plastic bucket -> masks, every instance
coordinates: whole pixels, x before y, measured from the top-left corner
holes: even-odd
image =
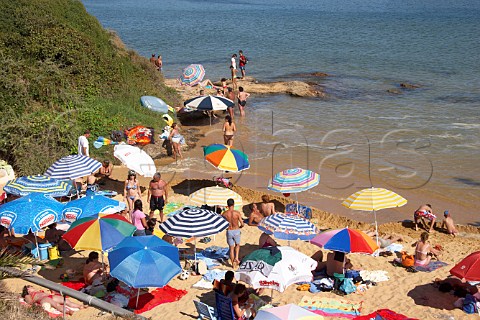
[[[55,260],[60,258],[59,251],[57,246],[53,246],[49,248],[48,249],[48,256],[49,260]]]
[[[39,250],[39,254],[40,260],[47,260],[48,258],[48,248],[52,246],[51,245],[50,243],[45,243],[47,244],[38,244]]]

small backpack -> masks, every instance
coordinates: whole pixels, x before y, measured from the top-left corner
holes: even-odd
[[[405,268],[412,267],[413,267],[415,263],[415,259],[414,255],[410,255],[403,251],[402,254],[402,266],[407,267]]]

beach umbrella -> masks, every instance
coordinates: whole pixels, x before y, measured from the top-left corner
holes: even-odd
[[[60,220],[62,209],[65,206],[48,195],[40,193],[30,193],[30,194],[7,203],[0,206],[0,224],[9,229],[14,228],[16,234],[27,234],[30,230],[35,233],[47,226]]]
[[[235,202],[235,204],[241,205],[243,202],[242,197],[234,191],[227,188],[223,188],[218,186],[214,186],[212,187],[206,187],[199,190],[191,194],[189,198],[190,204],[200,206],[205,204],[209,206],[225,206],[228,199],[232,198]]]
[[[252,252],[243,258],[242,261],[243,266],[241,267],[243,272],[258,271],[265,276],[269,275],[276,263],[282,260],[282,253],[279,248],[281,247],[272,246],[272,247],[261,248]]]
[[[196,237],[204,237],[216,234],[228,228],[229,224],[227,220],[222,216],[212,211],[207,210],[194,207],[195,208],[187,208],[173,215],[167,220],[159,225],[160,230],[171,236],[187,238],[195,237],[194,250],[195,262],[196,260]]]
[[[390,208],[400,207],[406,204],[407,200],[392,191],[385,189],[381,188],[377,188],[371,187],[359,191],[349,196],[346,200],[342,202],[342,205],[348,208],[355,210],[369,211],[373,211],[374,215],[375,223],[376,241],[378,246],[378,227],[376,215],[376,211],[383,209]]]
[[[30,176],[24,176],[8,181],[3,190],[9,194],[17,196],[25,196],[33,192],[42,193],[47,194],[53,197],[62,197],[68,195],[72,187],[72,185],[67,181],[55,179],[44,175],[34,175]]]
[[[198,96],[194,98],[185,101],[184,106],[194,109],[202,111],[220,111],[225,110],[229,107],[232,107],[236,104],[231,100],[221,96],[213,96],[209,95],[207,96]]]
[[[259,310],[254,320],[322,320],[325,318],[322,316],[314,313],[294,304],[287,304],[287,305],[265,309]]]
[[[125,203],[120,201],[109,198],[102,195],[90,195],[71,201],[67,203],[62,211],[63,216],[67,222],[73,222],[78,219],[96,215],[100,213],[114,213],[119,212],[125,209],[126,207]]]
[[[247,155],[241,151],[222,144],[213,144],[203,148],[204,154],[205,159],[211,164],[217,168],[224,171],[236,172],[248,169],[250,166]]]
[[[451,269],[450,272],[453,275],[465,281],[480,281],[480,250],[469,255]]]
[[[191,64],[184,69],[180,77],[180,79],[181,83],[189,86],[193,86],[197,84],[202,81],[205,75],[205,71],[204,67],[200,64]]]
[[[256,289],[263,288],[270,288],[282,292],[290,285],[299,282],[311,282],[313,277],[311,272],[316,268],[317,262],[304,254],[290,247],[274,247],[281,252],[281,260],[275,263],[269,272],[265,269],[268,268],[266,261],[261,260],[253,261],[248,259],[249,255],[244,258],[235,274],[236,279],[244,282],[252,286]],[[268,276],[264,276],[267,272]]]
[[[132,170],[145,177],[152,177],[156,173],[156,169],[155,164],[153,160],[146,152],[141,149],[137,147],[125,144],[124,144],[114,146],[114,156],[118,159],[128,168]]]
[[[49,167],[45,173],[45,175],[52,178],[61,179],[69,179],[73,180],[79,178],[89,175],[96,171],[101,167],[101,163],[96,160],[86,156],[80,155],[70,155],[60,159],[55,162]]]
[[[320,181],[320,175],[312,171],[299,168],[294,168],[292,169],[288,169],[278,173],[269,181],[268,189],[274,191],[284,193],[296,193],[305,191],[314,187],[318,185]]]
[[[109,253],[108,258],[110,265],[110,275],[119,280],[134,288],[163,287],[174,277],[182,271],[180,264],[178,248],[155,236],[137,236],[135,237],[128,237],[124,239]],[[137,295],[137,304],[138,306],[139,289]]]
[[[329,250],[338,251],[346,253],[364,253],[371,254],[379,248],[377,244],[366,234],[360,230],[348,228],[339,229],[331,230],[320,233],[310,241],[314,244]]]
[[[116,214],[110,214],[106,215],[98,214],[97,215],[79,219],[72,223],[69,229],[62,237],[72,248],[86,250],[91,250],[104,252],[110,250],[119,243],[126,237],[133,235],[136,229],[136,227],[129,223],[123,216]]]
[[[273,214],[261,220],[258,227],[261,231],[274,235],[274,237],[283,240],[296,240],[298,239],[306,241],[313,239],[319,231],[314,224],[307,220],[298,216],[289,214]]]

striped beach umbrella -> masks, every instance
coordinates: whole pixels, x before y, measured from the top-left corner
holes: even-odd
[[[204,111],[218,111],[225,110],[229,107],[234,106],[234,102],[227,98],[219,96],[213,96],[210,95],[206,96],[199,96],[185,101],[184,106],[194,109]]]
[[[194,205],[199,206],[206,204],[209,206],[226,206],[227,200],[231,198],[235,201],[235,205],[242,205],[243,201],[241,196],[235,192],[227,188],[223,188],[218,186],[209,187],[203,188],[195,192],[190,195],[190,204]]]
[[[318,185],[320,181],[320,175],[312,171],[299,168],[292,169],[288,169],[278,173],[269,181],[268,189],[274,191],[284,193],[296,193],[308,190]]]
[[[47,194],[53,197],[60,197],[68,195],[72,187],[72,185],[66,181],[62,180],[55,179],[44,175],[34,175],[30,176],[24,176],[8,181],[4,187],[4,191],[10,194],[18,196],[25,196],[33,192],[42,193]]]
[[[126,208],[126,204],[117,200],[112,199],[104,196],[95,194],[95,195],[86,196],[69,202],[65,206],[65,208],[61,211],[66,221],[73,222],[78,219],[96,215],[100,213],[114,213],[122,211]]]
[[[110,250],[124,239],[125,237],[132,236],[136,229],[136,227],[129,223],[123,216],[116,214],[103,215],[99,214],[98,215],[79,219],[72,223],[68,231],[62,236],[72,248],[84,250],[91,250],[104,252]]]
[[[378,245],[366,234],[360,230],[347,228],[339,229],[326,231],[319,234],[310,241],[312,243],[326,249],[348,253],[366,253],[371,254],[378,249]]]
[[[205,71],[204,67],[200,64],[192,64],[183,69],[182,75],[180,76],[180,80],[183,84],[191,86],[193,86],[197,84],[202,81],[205,75]]]
[[[406,204],[407,200],[394,192],[386,189],[381,188],[377,188],[371,187],[359,191],[349,196],[346,200],[342,202],[342,205],[348,208],[355,210],[369,211],[373,211],[374,215],[377,243],[378,245],[378,227],[376,215],[376,211],[383,209],[390,208],[400,207]]]
[[[101,163],[96,160],[86,156],[80,155],[69,155],[58,160],[49,167],[45,173],[45,175],[52,178],[61,179],[69,179],[73,180],[79,178],[89,175],[96,171],[101,167]]]
[[[271,234],[276,238],[289,241],[298,239],[306,241],[313,239],[319,231],[314,224],[307,220],[295,215],[279,214],[274,214],[265,218],[259,223],[258,228],[262,231]]]
[[[240,150],[234,149],[228,146],[220,144],[212,144],[204,148],[204,156],[207,161],[217,168],[224,171],[236,172],[248,169],[250,166],[248,156]]]

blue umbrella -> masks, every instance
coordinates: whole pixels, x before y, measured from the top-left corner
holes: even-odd
[[[67,181],[55,179],[44,175],[36,175],[34,176],[24,176],[8,181],[4,187],[4,191],[10,194],[17,196],[25,196],[33,192],[35,192],[47,194],[53,197],[62,197],[68,195],[72,187],[72,185]]]
[[[80,218],[90,217],[98,214],[99,213],[114,213],[119,212],[125,209],[126,207],[125,203],[100,195],[93,195],[80,198],[67,203],[63,209],[62,213],[66,221],[72,222]]]
[[[27,234],[30,230],[33,232],[37,232],[49,225],[60,220],[62,210],[65,206],[48,195],[38,193],[31,193],[28,195],[0,206],[0,224],[9,229],[14,228],[16,233]]]
[[[158,287],[163,287],[175,276],[180,273],[182,269],[180,265],[179,254],[178,248],[155,236],[139,236],[135,237],[128,237],[124,239],[109,253],[108,257],[110,264],[110,274],[114,277],[135,288]]]
[[[71,155],[62,158],[58,160],[49,167],[45,173],[45,175],[58,179],[69,179],[73,180],[82,177],[87,176],[98,170],[101,166],[101,163],[96,160],[86,156],[80,155]]]
[[[265,218],[259,223],[258,227],[260,230],[269,234],[273,234],[275,238],[289,241],[298,239],[306,241],[313,239],[318,233],[316,226],[307,220],[295,215],[278,214],[274,214]]]

